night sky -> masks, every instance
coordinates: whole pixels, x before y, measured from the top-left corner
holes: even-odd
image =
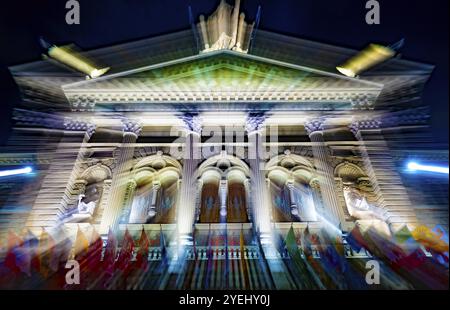
[[[360,49],[372,42],[389,45],[404,37],[406,41],[401,51],[405,59],[415,60],[437,66],[426,88],[424,99],[432,108],[432,127],[435,141],[448,144],[448,114],[449,106],[448,85],[449,27],[449,0],[420,1],[416,0],[379,0],[381,8],[381,25],[366,25],[365,20],[365,0],[314,1],[310,0],[242,0],[241,8],[250,20],[254,20],[258,3],[262,6],[260,29],[268,30],[344,47]],[[81,7],[81,25],[66,25],[65,20],[65,0],[1,0],[0,6],[0,102],[2,109],[0,115],[0,144],[5,143],[10,130],[12,109],[19,99],[19,92],[6,67],[40,59],[42,52],[38,42],[39,36],[43,36],[54,44],[61,45],[68,43],[74,43],[85,50],[172,32],[189,28],[188,5],[192,6],[193,12],[197,20],[199,13],[210,14],[216,7],[220,0],[79,0]]]

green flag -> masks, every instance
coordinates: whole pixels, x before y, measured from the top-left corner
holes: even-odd
[[[402,244],[409,240],[407,239],[413,238],[413,237],[410,231],[407,227],[406,225],[394,234],[395,239],[398,243]]]
[[[296,237],[292,225],[286,237],[286,247],[291,258],[294,264],[298,269],[299,272],[302,279],[302,284],[305,289],[315,289],[320,288],[320,289],[324,288],[323,285],[316,274],[314,272],[311,266],[302,258],[296,242]]]

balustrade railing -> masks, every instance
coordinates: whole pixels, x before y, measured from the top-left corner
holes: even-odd
[[[227,254],[229,260],[240,260],[242,255],[240,246],[228,246],[228,250],[225,246],[200,246],[194,247],[190,246],[184,248],[184,257],[188,260],[206,260],[210,259],[215,260],[223,260],[227,259]],[[348,244],[344,244],[344,251],[345,257],[349,259],[358,258],[368,258],[373,256],[368,251],[363,248],[359,251],[352,249]],[[245,260],[260,259],[261,257],[261,250],[256,246],[251,245],[244,247],[243,255]],[[148,261],[159,261],[163,259],[163,249],[160,247],[149,247]],[[319,246],[313,244],[309,249],[311,256],[315,259],[319,259],[321,258]],[[283,252],[276,251],[276,258],[285,259],[291,258],[286,248]],[[165,251],[172,258],[176,259],[179,254],[175,248],[168,247]],[[305,259],[305,250],[300,246],[298,246],[301,256]],[[136,260],[136,255],[140,248],[135,248],[133,254],[132,262]]]

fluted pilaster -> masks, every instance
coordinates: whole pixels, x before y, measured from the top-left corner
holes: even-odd
[[[123,134],[122,143],[118,151],[116,162],[116,168],[112,179],[111,192],[108,201],[107,207],[104,212],[100,228],[100,234],[107,234],[109,228],[114,230],[117,229],[125,202],[125,197],[127,189],[128,180],[127,180],[129,173],[132,168],[132,160],[134,152],[134,148],[132,144],[136,143],[138,137],[142,129],[140,124],[131,120],[122,120],[123,129]]]
[[[269,194],[267,189],[264,171],[264,163],[261,157],[263,147],[262,136],[262,127],[264,124],[266,116],[262,114],[252,114],[248,116],[246,124],[246,129],[248,133],[249,144],[248,157],[250,167],[252,174],[252,191],[253,205],[252,207],[253,213],[252,217],[257,231],[259,231],[262,241],[268,241],[271,235],[270,211],[269,198]]]
[[[183,238],[188,237],[192,234],[196,211],[195,210],[195,201],[196,197],[195,188],[196,188],[194,175],[201,157],[200,147],[201,127],[201,120],[197,115],[187,114],[182,116],[186,129],[186,138],[183,162],[183,169],[181,189],[178,211],[178,221],[179,233]]]
[[[340,207],[336,196],[333,167],[330,164],[331,160],[329,151],[325,143],[323,135],[324,125],[325,119],[315,119],[306,123],[305,127],[312,143],[312,149],[316,168],[318,175],[318,179],[320,186],[321,193],[325,210],[325,218],[332,223],[337,226],[344,221],[344,216],[343,211]]]
[[[384,122],[380,119],[366,119],[355,121],[348,126],[360,143],[359,149],[363,160],[366,172],[368,175],[375,195],[378,207],[383,208],[386,212],[386,221],[393,231],[406,223],[414,225],[418,222],[411,202],[396,167],[395,162],[390,153],[389,148],[382,134],[381,129]]]

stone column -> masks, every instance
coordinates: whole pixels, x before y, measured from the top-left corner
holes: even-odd
[[[251,221],[252,219],[252,210],[251,206],[252,206],[251,192],[250,179],[246,179],[244,182],[246,202],[246,208],[248,220]]]
[[[299,216],[299,212],[296,200],[295,193],[295,188],[294,181],[292,180],[288,180],[286,184],[288,188],[289,192],[290,202],[290,209],[291,213],[294,217],[298,217]]]
[[[122,143],[118,151],[116,159],[116,166],[112,180],[111,191],[108,200],[107,208],[104,211],[100,227],[100,234],[107,234],[109,229],[116,230],[118,226],[124,205],[129,173],[132,168],[132,162],[134,151],[134,147],[129,145],[136,143],[138,137],[142,129],[139,123],[129,120],[123,120],[123,134]]]
[[[157,200],[158,193],[161,187],[161,185],[160,181],[153,181],[152,188],[152,198],[150,207],[148,211],[148,218],[152,218],[156,216],[157,212],[156,208]]]
[[[381,131],[382,121],[374,119],[356,120],[348,126],[360,143],[359,150],[363,160],[366,172],[368,174],[376,199],[377,206],[385,210],[385,221],[390,227],[391,231],[395,231],[400,228],[406,223],[413,227],[417,224],[417,219],[411,202],[396,167],[395,162],[390,153],[389,148],[385,140]]]
[[[228,183],[226,179],[220,181],[219,189],[220,205],[220,218],[221,222],[226,222],[227,218],[227,201]]]
[[[198,222],[200,218],[201,208],[201,204],[202,192],[203,184],[202,180],[198,179],[196,184],[195,203],[195,209],[196,207],[195,214],[195,221],[197,221]]]
[[[266,183],[264,169],[265,164],[262,157],[261,158],[263,148],[262,133],[262,127],[266,117],[262,115],[252,115],[247,118],[246,131],[247,129],[249,143],[248,150],[248,159],[251,171],[251,178],[253,204],[252,207],[253,213],[252,217],[255,225],[256,231],[260,233],[261,242],[271,242],[270,202],[270,199]]]
[[[312,143],[312,149],[314,157],[316,169],[320,186],[321,193],[325,210],[325,214],[323,215],[326,219],[337,227],[338,227],[340,223],[344,222],[344,217],[343,210],[340,209],[335,188],[334,173],[333,167],[331,165],[331,159],[329,151],[324,141],[323,132],[324,119],[316,119],[310,121],[305,124],[305,127]]]
[[[47,228],[57,225],[66,215],[69,207],[77,202],[79,192],[76,187],[76,181],[82,173],[82,165],[89,151],[88,146],[89,141],[96,129],[95,125],[84,121],[66,118],[63,123],[64,133],[58,145],[42,183],[40,190],[33,204],[33,206],[25,225],[34,233],[40,233],[42,227]]]
[[[200,145],[201,131],[201,123],[200,118],[196,115],[184,115],[183,119],[186,129],[186,138],[183,162],[182,180],[178,210],[178,228],[181,239],[189,240],[192,236],[193,226],[195,219],[195,201],[196,197],[195,192],[196,186],[195,181],[195,173],[197,166],[201,159]]]

